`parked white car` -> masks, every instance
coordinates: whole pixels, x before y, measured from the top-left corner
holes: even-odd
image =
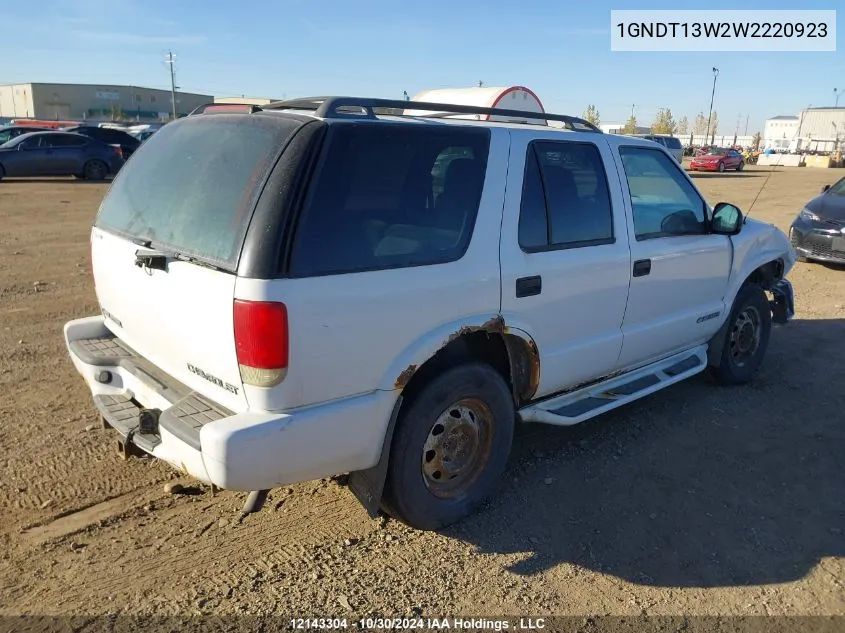
[[[582,119],[546,114],[569,127],[385,115],[382,108],[443,111],[443,104],[326,98],[279,103],[257,113],[200,113],[169,124],[143,144],[113,182],[90,233],[93,274],[102,314],[68,322],[63,330],[72,361],[91,389],[96,407],[126,453],[146,452],[203,481],[231,490],[259,491],[294,482],[350,472],[349,485],[372,514],[382,508],[414,527],[433,530],[459,519],[494,490],[507,460],[517,422],[573,425],[707,370],[723,383],[746,383],[762,363],[773,322],[786,323],[793,314],[792,287],[785,277],[796,261],[786,236],[774,226],[748,219],[731,204],[709,205],[673,157],[654,142],[603,134]],[[463,106],[454,110],[508,116],[509,111]]]

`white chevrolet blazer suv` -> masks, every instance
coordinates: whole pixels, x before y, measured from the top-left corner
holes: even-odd
[[[763,360],[773,323],[785,323],[794,315],[792,286],[785,278],[796,258],[784,233],[772,226],[747,218],[732,204],[710,206],[667,149],[652,142],[606,134],[575,117],[545,114],[542,121],[519,120],[525,112],[471,107],[324,96],[243,109],[207,107],[162,128],[138,150],[117,176],[100,207],[90,236],[93,274],[101,314],[68,322],[63,330],[71,360],[87,383],[104,424],[115,432],[123,454],[149,454],[218,488],[262,493],[284,484],[343,474],[349,486],[373,517],[380,509],[418,529],[437,529],[461,518],[494,490],[510,453],[516,423],[576,424],[706,370],[726,385],[748,382]],[[432,115],[404,115],[407,107]]]

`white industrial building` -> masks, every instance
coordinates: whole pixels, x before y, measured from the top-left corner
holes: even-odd
[[[768,148],[792,151],[805,150],[809,151],[830,152],[841,150],[845,144],[845,107],[821,107],[819,108],[808,108],[799,112],[797,116],[778,116],[768,119],[765,124],[764,136],[764,146]]]
[[[799,117],[790,115],[782,115],[768,118],[765,123],[763,138],[763,144],[764,148],[779,149],[788,149],[791,143],[796,137],[799,121]]]
[[[605,134],[622,134],[627,123],[603,123],[598,126]],[[638,126],[633,134],[651,134],[651,128],[647,126]]]

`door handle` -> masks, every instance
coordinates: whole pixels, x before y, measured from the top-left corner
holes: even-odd
[[[542,289],[542,280],[541,276],[530,276],[516,279],[516,297],[519,298],[530,296],[539,295]]]
[[[651,259],[645,259],[643,260],[639,260],[634,262],[633,267],[633,277],[639,277],[649,275],[651,270]]]

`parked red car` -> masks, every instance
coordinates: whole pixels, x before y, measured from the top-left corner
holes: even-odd
[[[695,171],[716,171],[723,172],[727,170],[732,170],[741,171],[744,167],[745,163],[742,154],[734,149],[710,148],[706,153],[699,156],[695,156],[690,163],[690,170]]]

